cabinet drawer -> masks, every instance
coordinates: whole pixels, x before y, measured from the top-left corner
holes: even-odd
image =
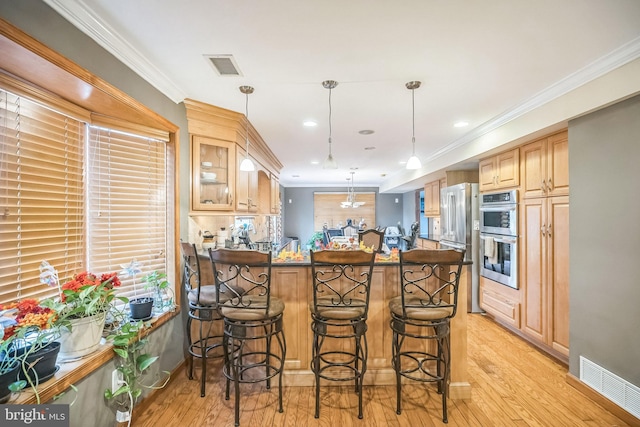
[[[516,328],[520,328],[520,303],[509,299],[504,296],[486,289],[482,289],[480,296],[480,306],[486,311],[496,317],[497,320],[500,320]]]

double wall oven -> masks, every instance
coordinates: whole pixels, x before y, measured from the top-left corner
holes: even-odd
[[[517,190],[503,192],[486,194],[480,194],[480,257],[481,261],[480,270],[480,275],[518,290],[517,270],[518,254],[518,221]]]

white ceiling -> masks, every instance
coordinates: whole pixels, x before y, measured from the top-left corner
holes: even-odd
[[[396,0],[249,1],[245,0],[44,0],[175,102],[190,98],[235,111],[245,112],[245,97],[237,87],[250,84],[256,90],[249,98],[249,119],[284,166],[279,179],[284,186],[344,186],[352,168],[356,168],[355,187],[378,186],[393,176],[395,182],[406,173],[403,163],[410,156],[412,127],[411,92],[404,83],[419,79],[423,85],[415,91],[416,152],[424,163],[453,146],[471,143],[494,123],[502,123],[526,107],[531,109],[596,77],[590,70],[606,71],[614,52],[632,51],[636,59],[640,50],[640,1],[636,0]],[[332,92],[332,147],[338,170],[323,170],[321,164],[328,152],[328,92],[320,82],[330,79],[340,82]],[[220,77],[204,55],[232,54],[241,72],[241,77]],[[308,119],[316,120],[319,126],[309,129],[301,124]],[[460,119],[470,123],[465,129],[452,127]],[[375,131],[369,136],[358,134],[364,128]],[[401,185],[393,190],[408,190]]]

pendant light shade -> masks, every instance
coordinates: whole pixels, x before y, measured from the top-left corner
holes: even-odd
[[[240,86],[239,89],[246,97],[245,111],[246,123],[246,152],[245,157],[242,161],[240,165],[240,170],[248,172],[256,170],[253,161],[249,157],[249,137],[248,139],[249,132],[248,109],[248,95],[254,92],[254,88],[250,86]]]
[[[415,89],[420,88],[421,82],[419,81],[411,81],[406,84],[406,88],[411,90],[412,94],[412,154],[406,164],[406,169],[414,170],[422,168],[420,160],[415,153],[415,108],[414,93]]]
[[[331,91],[338,85],[338,81],[329,80],[325,80],[322,84],[324,88],[329,89],[329,135],[328,139],[329,151],[328,157],[326,159],[323,164],[323,169],[337,169],[337,163],[332,155],[332,127],[331,120],[332,116],[331,103]]]

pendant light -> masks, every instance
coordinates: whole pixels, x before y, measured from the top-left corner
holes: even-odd
[[[329,149],[329,153],[327,159],[324,161],[323,166],[324,169],[337,169],[337,164],[332,155],[332,132],[331,119],[332,115],[331,104],[331,92],[338,84],[338,82],[333,80],[327,80],[322,83],[324,88],[329,89],[329,135],[328,139]]]
[[[256,170],[253,161],[249,157],[249,137],[248,139],[249,131],[248,108],[248,95],[254,92],[254,88],[250,86],[240,86],[239,89],[246,97],[245,113],[246,119],[246,152],[245,157],[242,161],[240,165],[240,170],[243,171],[250,172]]]
[[[420,88],[421,82],[419,81],[411,81],[406,84],[406,88],[411,90],[412,94],[412,155],[409,159],[406,164],[406,169],[419,169],[422,167],[419,159],[415,153],[415,108],[414,93],[415,89]]]
[[[341,203],[341,208],[357,208],[365,204],[367,202],[357,202],[356,197],[355,190],[353,185],[354,181],[354,176],[355,172],[351,172],[351,178],[347,178],[348,184],[347,200]]]

